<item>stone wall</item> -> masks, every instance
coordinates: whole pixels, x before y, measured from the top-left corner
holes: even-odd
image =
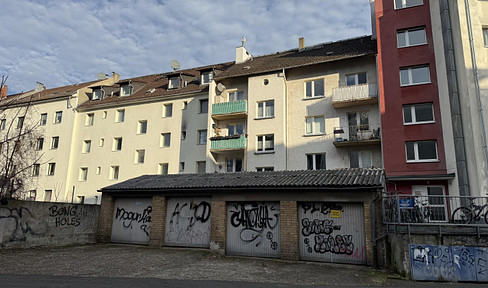
[[[7,205],[0,205],[0,248],[25,248],[39,246],[59,246],[77,244],[95,243],[95,240],[100,209],[99,205],[74,204],[43,202],[33,202],[9,200]]]

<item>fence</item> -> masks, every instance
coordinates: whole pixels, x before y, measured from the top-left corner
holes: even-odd
[[[405,195],[399,194],[391,195],[383,196],[383,223],[388,224],[434,223],[445,224],[488,225],[488,197],[453,196],[439,195]]]

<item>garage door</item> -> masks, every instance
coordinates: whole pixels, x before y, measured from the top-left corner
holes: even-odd
[[[176,198],[169,198],[167,201],[167,215],[165,233],[165,244],[172,246],[201,247],[209,247],[210,241],[210,229],[211,199],[210,197],[197,197],[193,198],[187,197],[180,197]]]
[[[301,259],[314,261],[361,264],[366,264],[366,257],[364,227],[364,220],[363,207],[362,203],[346,203],[316,202],[312,203],[306,202],[300,202],[298,214],[300,227],[299,234],[299,246]]]
[[[152,198],[141,198],[137,199],[133,198],[120,198],[115,200],[114,215],[113,219],[111,241],[119,243],[140,244],[149,244],[149,239],[152,205]]]
[[[280,209],[279,202],[229,202],[227,205],[227,235],[226,248],[227,254],[232,255],[267,257],[280,258]]]

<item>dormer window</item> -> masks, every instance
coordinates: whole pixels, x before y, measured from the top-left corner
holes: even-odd
[[[178,77],[174,77],[176,78],[171,78],[169,79],[169,83],[168,88],[171,89],[178,88],[180,84],[180,78]]]
[[[102,97],[102,90],[100,89],[94,89],[93,92],[92,96],[92,100],[100,100]]]
[[[209,71],[211,72],[206,72],[201,74],[201,85],[208,84],[213,80],[213,72]]]
[[[122,87],[121,85],[120,92],[120,96],[130,96],[131,94],[131,86],[129,85],[123,85]]]

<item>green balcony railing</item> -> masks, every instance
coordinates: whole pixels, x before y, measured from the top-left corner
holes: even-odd
[[[226,150],[245,149],[247,146],[247,139],[245,135],[241,135],[241,136],[237,138],[223,137],[213,137],[209,140],[211,140],[211,150]]]
[[[238,101],[219,103],[213,104],[212,107],[212,115],[222,115],[226,114],[243,113],[247,113],[247,100],[238,100]]]

